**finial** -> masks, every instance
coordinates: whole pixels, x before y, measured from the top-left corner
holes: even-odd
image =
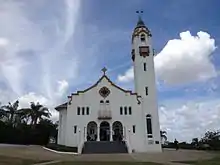
[[[138,15],[140,19],[143,13],[143,11],[142,10],[138,11],[138,9],[136,12]]]
[[[102,70],[103,74],[105,75],[107,70],[105,66]]]
[[[141,11],[136,11],[136,12],[138,15],[138,21],[136,27],[145,27],[145,25],[141,17],[141,16],[143,13],[142,9]]]

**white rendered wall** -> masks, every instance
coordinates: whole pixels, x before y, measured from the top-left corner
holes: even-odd
[[[58,144],[63,145],[65,145],[65,141],[66,129],[66,118],[67,110],[65,109],[63,109],[59,111],[59,120],[58,135]]]
[[[159,117],[158,113],[157,96],[156,84],[155,80],[154,59],[151,41],[151,38],[145,33],[140,33],[139,36],[135,36],[133,42],[133,48],[135,51],[134,70],[134,74],[135,92],[142,96],[142,123],[143,129],[145,133],[146,149],[150,152],[158,151],[159,153],[161,150],[161,144],[155,144],[155,141],[159,141],[160,143],[160,132]],[[149,113],[152,117],[152,122],[153,138],[148,139],[147,135],[146,116]],[[149,56],[144,57],[140,56],[139,49],[140,46],[149,46],[150,52]],[[145,42],[142,42],[140,39],[141,34],[145,34],[146,38]],[[148,140],[153,140],[154,144],[148,144]],[[146,63],[147,70],[145,72],[144,69],[144,63]],[[146,92],[145,87],[148,87],[148,95],[146,95]]]
[[[100,109],[100,100],[109,100],[109,107],[112,113],[112,119],[104,121],[109,122],[110,126],[116,121],[120,121],[125,129],[124,136],[129,140],[130,146],[135,152],[161,152],[161,143],[155,145],[155,140],[160,142],[160,131],[158,111],[157,102],[157,95],[155,79],[154,63],[153,58],[153,53],[150,38],[146,38],[146,43],[141,42],[139,36],[135,36],[133,42],[133,49],[135,49],[134,74],[135,89],[138,94],[142,96],[141,100],[141,104],[138,104],[137,97],[136,95],[131,95],[128,91],[127,93],[117,88],[110,83],[105,77],[100,81],[98,85],[84,93],[80,93],[77,95],[72,95],[72,100],[70,106],[68,103],[67,111],[60,111],[60,114],[66,117],[62,117],[62,123],[60,127],[58,138],[58,143],[68,146],[76,147],[84,140],[85,136],[85,128],[90,121],[95,121],[99,127],[101,122],[104,120],[98,120],[98,112]],[[152,116],[152,123],[153,137],[152,139],[148,139],[147,135],[146,118],[147,113]],[[139,55],[139,46],[144,46],[146,45],[150,46],[151,55],[144,58]],[[99,90],[105,85],[111,92],[109,96],[104,99],[101,95],[100,97]],[[77,115],[77,107],[89,107],[90,115]],[[132,115],[120,115],[120,107],[126,107],[132,106]],[[147,71],[144,71],[143,66],[144,61],[147,65]],[[148,96],[145,95],[145,87],[148,87]],[[132,126],[135,125],[136,131],[137,132],[133,133]],[[74,133],[74,128],[75,124],[77,127],[77,133]],[[149,140],[153,140],[154,144],[148,144]]]
[[[112,112],[112,120],[104,120],[110,122],[109,123],[111,127],[114,121],[119,121],[122,123],[126,130],[124,135],[128,138],[132,148],[136,151],[146,151],[145,145],[145,141],[144,132],[142,124],[142,116],[141,105],[138,105],[138,103],[136,95],[131,95],[130,93],[126,93],[111,85],[105,77],[97,86],[86,92],[81,94],[72,96],[72,103],[68,106],[67,115],[67,120],[66,143],[67,146],[77,146],[83,138],[84,127],[87,127],[87,124],[91,121],[95,121],[99,127],[100,124],[103,120],[98,120],[98,112],[100,108],[100,100],[109,100],[110,104],[110,108]],[[82,107],[90,107],[90,115],[77,115],[77,106]],[[109,96],[105,99],[102,98],[99,93],[100,87],[106,86],[111,92]],[[132,115],[126,114],[128,115],[120,115],[120,106],[124,107],[125,106],[129,107],[130,105],[132,108]],[[73,133],[73,128],[76,124],[78,128],[78,133],[76,134]],[[135,133],[132,132],[132,126],[135,125],[136,129]],[[80,128],[80,133],[79,131]]]

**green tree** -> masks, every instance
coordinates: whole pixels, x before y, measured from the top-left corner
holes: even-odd
[[[199,146],[199,139],[197,138],[193,138],[191,144],[194,146]]]
[[[0,108],[0,119],[4,118],[6,115],[7,117],[6,112],[6,111]]]
[[[4,105],[0,107],[0,116],[5,117],[8,123],[13,125],[15,120],[15,118],[18,113],[18,111],[19,101],[17,101],[19,100],[15,101],[12,105],[9,101],[8,105]]]
[[[36,125],[40,119],[41,120],[43,117],[50,118],[51,114],[49,111],[50,110],[46,107],[45,107],[39,103],[36,104],[33,102],[30,103],[30,108],[26,108],[20,109],[20,114],[24,114],[22,115],[21,115],[25,121],[29,121],[27,120],[31,119],[31,125],[36,126]]]
[[[204,144],[208,144],[212,149],[218,149],[219,151],[220,147],[220,131],[208,131],[204,134],[206,135],[200,140],[200,143]]]

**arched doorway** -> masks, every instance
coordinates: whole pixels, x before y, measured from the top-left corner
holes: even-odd
[[[122,141],[123,139],[123,126],[121,122],[119,121],[115,121],[112,126],[113,132],[113,140],[116,141]]]
[[[100,141],[110,141],[110,124],[106,121],[104,121],[100,123]]]
[[[97,126],[96,122],[92,121],[88,123],[87,126],[87,141],[96,141],[97,139]]]

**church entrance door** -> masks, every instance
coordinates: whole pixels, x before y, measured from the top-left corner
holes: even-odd
[[[121,122],[119,121],[115,121],[112,126],[113,130],[113,140],[116,141],[122,141],[123,139],[123,126]]]
[[[102,123],[101,121],[100,128],[100,141],[110,141],[110,125],[107,121],[103,121]]]
[[[92,121],[88,123],[87,128],[87,141],[96,141],[97,139],[97,126],[96,122]]]

